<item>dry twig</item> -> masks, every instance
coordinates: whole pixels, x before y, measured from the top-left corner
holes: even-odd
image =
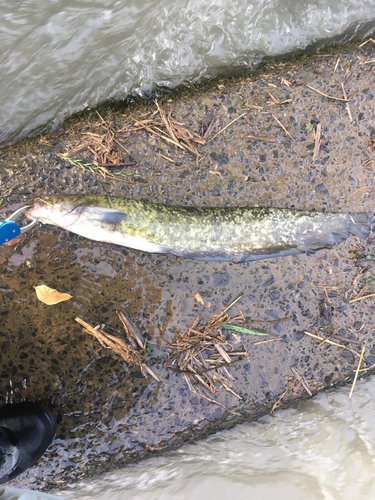
[[[149,373],[154,378],[158,381],[160,381],[158,377],[154,373],[144,362],[145,358],[143,354],[135,349],[130,345],[126,343],[124,339],[114,336],[104,331],[99,325],[94,327],[77,316],[75,319],[80,325],[84,327],[84,331],[95,337],[104,348],[111,349],[122,357],[129,365],[137,365],[141,367],[143,373],[146,377],[145,372]],[[120,320],[123,321],[119,313]],[[128,323],[127,328],[130,327]],[[130,325],[134,328],[134,325]]]

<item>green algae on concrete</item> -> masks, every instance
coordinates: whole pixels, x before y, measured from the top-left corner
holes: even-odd
[[[88,240],[57,228],[38,225],[18,246],[0,248],[0,266],[2,335],[0,384],[3,401],[39,400],[51,406],[59,421],[56,439],[39,463],[13,482],[21,487],[52,488],[86,475],[96,474],[177,446],[187,441],[271,411],[276,402],[291,404],[308,393],[295,381],[291,366],[304,376],[313,392],[352,380],[359,359],[355,354],[331,345],[322,345],[302,332],[335,333],[361,343],[366,340],[365,367],[374,363],[372,322],[375,312],[372,298],[350,303],[350,299],[366,291],[361,269],[372,269],[373,261],[360,258],[373,253],[371,237],[366,242],[352,237],[332,249],[304,255],[246,263],[209,263],[168,256],[149,254]],[[260,206],[354,213],[373,212],[374,201],[373,150],[368,146],[374,133],[374,74],[373,69],[374,43],[360,47],[344,47],[331,54],[320,53],[306,60],[264,67],[261,72],[224,80],[188,95],[158,101],[164,110],[197,132],[215,116],[219,120],[213,135],[244,111],[247,121],[240,119],[206,145],[200,145],[200,161],[145,133],[125,142],[137,164],[130,168],[148,182],[121,183],[95,176],[60,159],[57,155],[66,151],[88,131],[102,133],[102,124],[95,113],[68,122],[55,132],[3,150],[0,171],[2,213],[8,213],[37,196],[66,193],[104,194],[188,206]],[[242,313],[246,320],[244,326],[279,336],[279,341],[254,345],[254,339],[245,334],[227,332],[235,346],[245,345],[250,358],[229,368],[241,400],[220,389],[217,401],[242,415],[237,417],[191,393],[182,375],[165,370],[161,364],[168,354],[168,345],[178,331],[186,331],[198,313],[206,320],[241,293],[245,296],[233,309],[232,314]],[[73,320],[77,315],[94,324],[104,323],[120,335],[121,327],[115,309],[124,309],[150,344],[152,368],[162,382],[144,378],[138,367],[127,367],[124,361],[89,338]],[[69,302],[49,307],[37,301],[32,287],[43,283],[74,296]],[[155,109],[154,103],[146,103],[124,112],[109,111],[103,118],[121,128],[130,114],[138,119]],[[322,144],[314,162],[315,135],[307,130],[306,123],[320,120]],[[306,83],[330,96],[342,97],[342,82],[349,101],[350,117],[346,103],[329,99],[306,87]],[[273,137],[277,142],[254,141],[247,136]],[[198,291],[205,305],[194,301]],[[277,117],[293,140],[271,116]],[[269,94],[279,101],[289,101],[278,106]],[[174,159],[175,165],[160,155]]]

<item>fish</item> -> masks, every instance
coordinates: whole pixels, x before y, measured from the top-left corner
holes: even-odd
[[[51,224],[92,240],[119,245],[146,252],[169,254],[187,258],[211,261],[227,261],[240,262],[305,253],[313,253],[322,248],[329,248],[345,240],[352,234],[365,239],[371,231],[372,215],[369,213],[354,214],[271,208],[247,207],[199,207],[167,205],[138,200],[107,196],[83,195],[55,195],[45,199],[37,198],[25,213],[30,218],[46,224]]]

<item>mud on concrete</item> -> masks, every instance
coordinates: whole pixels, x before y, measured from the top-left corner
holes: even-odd
[[[334,248],[307,255],[243,263],[207,263],[163,255],[149,254],[85,239],[55,227],[37,225],[19,245],[0,248],[0,277],[1,299],[0,392],[3,403],[37,399],[51,406],[58,419],[56,439],[39,463],[13,482],[21,487],[52,488],[88,475],[96,474],[180,445],[184,442],[269,412],[278,400],[282,407],[308,395],[291,370],[293,366],[307,381],[312,393],[334,385],[352,381],[359,357],[352,352],[308,337],[303,331],[329,336],[333,333],[355,340],[351,348],[358,353],[366,340],[363,369],[375,361],[373,326],[375,307],[373,297],[353,302],[349,300],[373,293],[373,239],[360,240],[353,236]],[[215,116],[218,120],[214,134],[244,112],[246,119],[240,118],[210,142],[199,146],[200,161],[146,132],[124,143],[136,165],[123,170],[141,175],[145,182],[124,183],[103,178],[69,164],[58,156],[75,146],[85,132],[103,133],[102,123],[95,111],[65,122],[57,131],[2,150],[0,167],[1,211],[4,216],[38,196],[62,193],[110,194],[171,204],[225,206],[267,206],[355,213],[374,211],[374,152],[370,146],[374,131],[374,42],[360,47],[344,47],[294,62],[269,64],[259,72],[219,81],[191,93],[158,99],[163,110],[199,134]],[[263,330],[279,340],[254,346],[258,338],[244,334],[226,333],[235,347],[245,345],[249,358],[228,368],[242,401],[220,388],[217,400],[227,408],[241,414],[241,418],[191,393],[182,375],[165,370],[161,364],[168,354],[167,346],[179,331],[186,331],[198,313],[206,320],[243,292],[245,297],[233,307],[232,315],[242,313],[246,320],[243,326]],[[150,346],[149,363],[161,381],[144,378],[138,367],[128,367],[122,359],[85,334],[74,320],[77,315],[93,324],[104,324],[119,336],[122,329],[114,309],[124,309],[145,336]],[[140,119],[156,109],[151,101],[121,110],[100,111],[105,120],[119,130],[131,116]],[[32,286],[43,284],[74,295],[70,301],[48,307],[37,300]],[[321,145],[314,161],[315,137],[310,125],[321,123]],[[330,99],[309,88],[306,84],[328,95],[343,98],[343,85],[350,103]],[[276,142],[253,140],[249,136],[273,137]],[[197,291],[202,296],[204,306],[193,298]],[[281,128],[272,115],[282,123],[288,134]]]

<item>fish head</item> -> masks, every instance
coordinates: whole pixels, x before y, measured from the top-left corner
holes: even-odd
[[[52,198],[46,200],[39,198],[35,199],[33,203],[25,212],[25,214],[28,218],[40,221],[42,223],[55,225],[63,228],[67,228],[76,223],[81,216],[85,206],[84,204],[72,204],[69,199],[50,197]]]

